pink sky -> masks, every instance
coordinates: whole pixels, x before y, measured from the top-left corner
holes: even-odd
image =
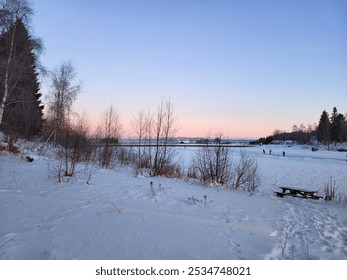
[[[347,71],[347,1],[310,0],[304,1],[280,1],[276,0],[260,1],[193,1],[189,0],[163,1],[142,0],[122,1],[105,0],[95,5],[90,1],[34,0],[35,13],[33,27],[36,36],[42,39],[46,50],[41,59],[46,68],[53,69],[64,61],[71,60],[76,69],[78,80],[83,80],[84,90],[75,106],[77,112],[87,111],[94,123],[111,103],[118,110],[125,128],[131,119],[139,110],[149,108],[153,111],[161,101],[170,99],[176,110],[176,115],[179,126],[178,136],[199,136],[221,131],[228,138],[256,138],[269,135],[276,129],[291,131],[292,125],[317,123],[323,110],[330,112],[335,105],[341,113],[346,113]],[[43,88],[43,96],[49,93]]]

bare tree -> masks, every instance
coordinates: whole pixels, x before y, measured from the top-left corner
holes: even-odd
[[[170,138],[174,137],[176,130],[176,120],[174,116],[174,108],[171,101],[161,102],[158,106],[155,114],[152,114],[150,110],[145,111],[143,110],[139,111],[137,115],[131,120],[132,127],[137,137],[138,145],[136,155],[136,164],[137,172],[141,172],[140,169],[146,169],[150,171],[150,175],[155,176],[160,175],[171,176],[178,171],[178,167],[174,162],[174,149],[169,146]]]
[[[154,119],[153,127],[155,143],[153,168],[152,169],[153,176],[166,174],[167,176],[172,171],[172,167],[174,155],[173,149],[168,146],[170,138],[173,137],[176,131],[176,121],[174,117],[174,109],[172,104],[169,100],[165,103],[162,101],[160,105],[158,106],[156,115]]]
[[[145,143],[143,158],[143,167],[145,168],[152,169],[153,156],[152,145],[151,147],[153,136],[153,128],[154,118],[152,114],[148,108],[145,118],[145,134],[144,145]]]
[[[162,150],[160,145],[163,129],[165,117],[165,111],[164,106],[162,101],[161,104],[158,106],[154,124],[153,127],[154,127],[155,147],[153,169],[153,176],[159,175],[161,167],[160,164]]]
[[[145,136],[146,130],[146,118],[144,110],[140,110],[137,114],[131,121],[132,128],[136,135],[138,144],[137,155],[137,163],[136,161],[137,170],[140,170],[143,166],[143,156],[142,147]]]
[[[65,160],[65,176],[73,176],[75,172],[75,168],[77,163],[82,161],[83,155],[87,149],[88,141],[88,133],[89,125],[87,119],[86,114],[82,114],[81,116],[77,116],[74,122],[69,123],[65,123],[65,128],[64,132],[65,136],[63,148],[64,148]]]
[[[74,84],[74,80],[76,76],[75,70],[70,61],[65,62],[57,68],[51,73],[51,90],[49,98],[49,109],[51,128],[52,130],[47,140],[48,142],[53,136],[55,145],[59,131],[64,124],[69,118],[71,111],[72,106],[78,95],[81,91],[81,83]]]
[[[1,33],[5,31],[14,23],[19,19],[28,24],[30,21],[33,14],[33,10],[28,0],[1,0],[0,3],[0,27],[1,27],[0,31]]]
[[[110,166],[111,160],[113,156],[114,150],[112,146],[118,144],[120,136],[121,136],[122,128],[119,115],[117,111],[111,105],[104,113],[101,119],[98,129],[98,134],[101,139],[102,143],[102,149],[100,157],[101,166],[107,168]]]
[[[63,181],[64,177],[72,177],[75,173],[76,167],[78,163],[86,159],[86,154],[91,152],[89,150],[92,144],[89,139],[89,124],[87,120],[86,114],[82,114],[82,116],[78,116],[65,122],[61,129],[59,150],[58,148],[57,153],[57,157],[59,161],[56,166],[52,169],[50,169],[50,173],[58,177],[58,181],[61,182]]]
[[[172,152],[168,147],[168,143],[170,139],[174,137],[176,132],[177,132],[176,120],[174,114],[174,109],[173,104],[169,101],[168,100],[165,104],[165,117],[163,129],[164,146],[163,157],[165,161],[170,162],[173,156]]]

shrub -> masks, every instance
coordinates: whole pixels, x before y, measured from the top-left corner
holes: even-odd
[[[330,201],[335,199],[336,193],[336,182],[334,181],[333,180],[331,176],[329,180],[325,185],[324,191],[325,195],[325,198],[324,196],[325,201]]]
[[[212,144],[207,143],[202,147],[197,150],[196,156],[194,162],[194,169],[197,175],[201,182],[205,185],[210,183],[224,185],[228,186],[228,185],[231,180],[233,175],[232,170],[231,151],[230,147],[223,145],[220,141],[216,142]]]
[[[260,178],[258,174],[258,166],[256,160],[248,155],[244,149],[240,153],[240,159],[238,165],[236,165],[234,172],[235,182],[234,180],[233,188],[238,189],[243,186],[247,191],[252,192],[259,186],[260,182]]]

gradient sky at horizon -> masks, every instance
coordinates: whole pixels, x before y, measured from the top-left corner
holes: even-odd
[[[118,111],[127,134],[131,134],[129,128],[130,119],[140,110],[150,108],[154,111],[161,100],[170,99],[174,106],[179,129],[177,136],[200,136],[221,131],[227,138],[256,138],[269,135],[276,129],[291,131],[292,126],[317,122],[323,109],[331,112],[335,105],[340,113],[347,113],[347,1],[341,0],[246,0],[242,1],[232,0],[103,0],[33,0],[35,14],[33,18],[33,30],[35,35],[43,40],[46,49],[41,58],[43,65],[51,69],[70,59],[77,72],[78,79],[83,82],[83,92],[79,97],[75,107],[78,112],[86,111],[91,121],[96,122],[111,103]]]

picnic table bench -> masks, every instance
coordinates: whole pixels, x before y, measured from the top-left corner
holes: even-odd
[[[317,195],[318,191],[313,190],[309,190],[297,188],[287,187],[279,187],[283,190],[279,192],[275,192],[279,197],[288,196],[313,199],[317,199],[315,200],[322,198],[322,197]]]

